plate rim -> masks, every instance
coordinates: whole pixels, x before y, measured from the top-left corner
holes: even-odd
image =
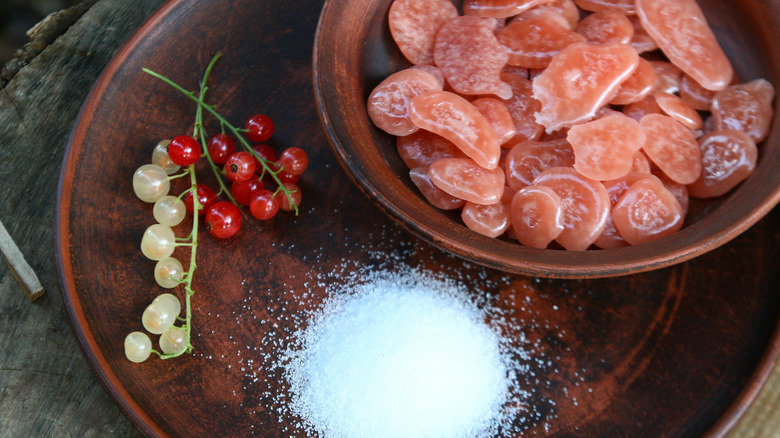
[[[72,270],[68,224],[71,207],[70,201],[76,153],[83,144],[90,121],[104,94],[115,78],[123,63],[138,47],[165,17],[184,4],[188,0],[166,0],[128,39],[108,62],[95,82],[81,107],[68,139],[58,180],[55,217],[55,251],[61,296],[68,315],[70,324],[80,350],[100,382],[126,417],[146,436],[169,436],[135,400],[121,383],[98,346],[86,319],[77,293]],[[780,357],[780,319],[778,319],[759,360],[743,387],[729,405],[725,412],[709,426],[703,436],[710,438],[721,438],[726,436],[743,417],[767,382]],[[332,140],[321,112],[318,113],[321,126],[333,150]],[[311,61],[316,62],[317,50],[315,42]],[[325,0],[321,11],[328,7],[334,0]],[[414,234],[420,235],[403,223],[403,227]],[[337,161],[343,166],[342,157],[336,152]],[[319,105],[321,96],[315,92],[314,97]],[[726,237],[726,241],[718,242],[718,246],[731,239]],[[690,259],[693,255],[675,263]],[[313,81],[317,81],[316,70]],[[776,194],[780,201],[780,190]]]
[[[187,0],[166,0],[120,47],[104,68],[93,85],[80,109],[68,139],[58,181],[55,218],[55,247],[60,288],[60,293],[67,311],[71,327],[81,351],[100,382],[126,417],[146,436],[164,437],[169,436],[162,429],[132,397],[121,383],[98,346],[86,319],[77,293],[72,270],[68,225],[71,205],[70,198],[72,190],[76,154],[83,144],[88,126],[104,94],[122,66],[124,60],[129,57],[162,20]]]

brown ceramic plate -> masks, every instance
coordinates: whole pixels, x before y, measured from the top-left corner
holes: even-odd
[[[60,180],[57,250],[64,298],[80,345],[102,383],[137,427],[150,436],[288,436],[295,433],[295,418],[278,418],[269,392],[284,391],[278,373],[261,366],[263,352],[273,357],[273,349],[260,339],[294,325],[277,303],[308,293],[314,303],[324,296],[326,285],[336,283],[356,266],[394,267],[405,265],[446,274],[471,284],[475,294],[498,296],[505,310],[527,324],[522,328],[537,345],[531,350],[533,378],[525,382],[532,395],[525,402],[538,415],[523,417],[530,436],[595,436],[668,437],[723,436],[751,401],[770,372],[780,350],[776,331],[779,312],[780,214],[776,211],[727,245],[690,262],[644,274],[611,279],[567,281],[508,275],[467,263],[407,234],[360,193],[339,167],[318,119],[312,88],[311,55],[321,0],[283,1],[234,0],[221,2],[175,1],[162,8],[118,54],[96,84],[74,129]],[[213,74],[209,97],[236,124],[252,113],[264,112],[276,121],[273,147],[302,146],[310,153],[311,165],[301,184],[305,195],[301,216],[282,215],[266,224],[248,218],[240,234],[225,242],[202,238],[194,287],[195,354],[174,360],[132,364],[124,358],[122,343],[126,333],[139,329],[142,310],[161,291],[152,278],[153,264],[140,254],[140,235],[153,220],[150,206],[135,199],[131,186],[132,171],[149,160],[151,148],[159,139],[190,131],[195,107],[180,95],[140,71],[143,66],[158,70],[193,90],[214,51],[225,52]]]

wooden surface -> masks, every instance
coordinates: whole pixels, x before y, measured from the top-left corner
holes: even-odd
[[[55,207],[57,182],[66,144],[76,116],[94,81],[120,45],[161,4],[162,0],[102,0],[89,7],[53,19],[40,30],[41,40],[36,40],[26,50],[21,63],[7,66],[2,79],[11,79],[0,91],[0,203],[0,217],[47,291],[44,297],[30,304],[4,263],[0,264],[0,435],[9,437],[36,436],[43,437],[134,436],[141,435],[119,410],[93,374],[76,343],[62,301],[57,273],[54,246]],[[11,78],[10,70],[18,71]]]
[[[95,377],[75,342],[59,292],[54,247],[54,213],[57,179],[67,139],[79,109],[95,79],[120,44],[161,2],[157,0],[99,0],[42,50],[25,62],[0,93],[0,216],[47,290],[47,294],[33,304],[28,301],[5,266],[0,266],[0,436],[134,436],[140,434],[119,410]],[[740,424],[731,437],[778,437],[777,397],[765,392],[759,398],[760,404],[748,412],[748,421]],[[765,225],[766,221],[747,238],[729,246],[715,261],[727,260],[731,250],[738,253],[742,243],[768,236],[777,241],[777,233]],[[777,224],[777,214],[770,220]],[[776,372],[772,381],[780,380]]]

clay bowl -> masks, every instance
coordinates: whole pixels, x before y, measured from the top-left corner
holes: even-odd
[[[444,250],[479,264],[509,272],[559,278],[587,278],[623,275],[656,269],[681,262],[719,247],[748,228],[772,209],[780,200],[780,114],[777,110],[769,137],[759,147],[758,167],[751,177],[725,196],[705,201],[693,200],[683,229],[675,235],[647,244],[617,249],[572,252],[556,249],[537,250],[506,240],[489,238],[465,228],[457,213],[441,211],[428,204],[408,178],[408,171],[396,152],[395,138],[372,126],[366,111],[367,96],[375,86],[390,74],[411,65],[401,54],[391,37],[387,22],[387,13],[392,0],[327,0],[324,6],[317,31],[313,59],[315,93],[322,121],[337,158],[355,183],[384,211],[413,233]],[[780,26],[780,3],[773,0],[712,0],[699,2],[742,82],[764,77],[778,87],[780,83],[780,52],[775,44]]]

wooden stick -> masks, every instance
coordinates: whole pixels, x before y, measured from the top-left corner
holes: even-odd
[[[40,282],[35,273],[25,260],[22,254],[3,225],[0,220],[0,251],[14,277],[31,302],[41,297],[45,292]]]

